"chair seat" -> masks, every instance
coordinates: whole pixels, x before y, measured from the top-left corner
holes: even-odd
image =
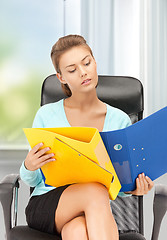
[[[62,239],[58,236],[42,232],[39,231],[28,227],[29,226],[17,226],[13,228],[12,228],[10,232],[10,238],[8,239],[15,240],[35,240],[39,240],[37,239],[44,240],[60,240]],[[120,234],[119,240],[145,240],[145,238],[141,234],[133,232],[127,232],[129,233],[124,233]]]
[[[139,233],[133,232],[130,232],[126,233],[121,233],[119,237],[119,240],[146,240],[144,236]]]
[[[9,235],[10,236],[9,239],[12,240],[31,240],[29,239],[34,240],[60,240],[62,239],[58,236],[42,232],[39,231],[31,228],[27,226],[17,226],[13,228],[12,228]]]

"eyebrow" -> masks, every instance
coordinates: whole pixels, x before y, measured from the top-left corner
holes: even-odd
[[[88,57],[91,55],[87,55],[80,61],[83,61]],[[70,67],[75,66],[75,64],[71,64],[67,66],[66,67],[66,68]]]

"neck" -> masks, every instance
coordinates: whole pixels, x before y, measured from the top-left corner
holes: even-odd
[[[74,94],[65,101],[66,102],[66,106],[68,106],[72,108],[78,108],[84,110],[84,109],[86,110],[91,108],[92,105],[92,107],[96,105],[100,102],[100,101],[97,96],[96,90],[94,91],[93,91],[88,94],[89,93],[85,94],[84,93],[82,94]]]

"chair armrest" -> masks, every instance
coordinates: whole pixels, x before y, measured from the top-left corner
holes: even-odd
[[[5,183],[12,184],[15,188],[15,184],[17,184],[20,179],[20,178],[19,174],[8,174],[10,175],[6,175],[0,182],[0,184]]]
[[[160,229],[161,223],[165,214],[167,210],[167,185],[161,184],[159,184],[155,186],[155,192],[153,205],[154,221],[152,235],[152,240],[158,240],[159,233]]]
[[[20,178],[18,174],[10,174],[3,178],[0,182],[0,202],[1,202],[4,214],[4,219],[5,223],[6,233],[10,230],[12,225],[11,222],[11,208],[13,199],[13,195],[14,189],[19,188],[19,182]]]
[[[163,184],[157,184],[155,187],[155,195],[161,195],[165,197],[167,196],[167,185]]]

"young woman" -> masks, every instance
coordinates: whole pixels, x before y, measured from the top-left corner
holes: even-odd
[[[46,187],[42,179],[41,173],[39,169],[45,164],[51,161],[55,161],[54,154],[48,153],[49,148],[41,149],[42,143],[38,143],[33,149],[31,149],[21,167],[20,172],[21,178],[29,185],[35,188],[32,194],[26,210],[27,221],[29,226],[38,230],[55,234],[61,234],[63,240],[112,240],[119,240],[117,227],[110,208],[109,198],[107,189],[102,184],[98,183],[72,184],[56,188],[52,187]],[[120,129],[129,126],[131,123],[127,114],[99,100],[96,93],[96,88],[98,84],[97,66],[91,50],[83,37],[76,35],[69,35],[59,39],[52,49],[51,56],[53,64],[57,72],[57,76],[61,84],[64,91],[68,97],[57,102],[42,106],[37,113],[34,120],[33,127],[68,127],[72,126],[95,127],[100,131],[104,131]],[[142,174],[136,180],[136,190],[132,191],[131,194],[140,195],[144,195],[153,187],[153,183],[149,177]],[[118,193],[124,197],[125,193]]]

